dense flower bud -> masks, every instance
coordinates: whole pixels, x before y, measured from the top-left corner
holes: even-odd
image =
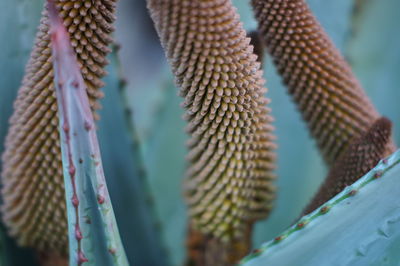
[[[274,147],[270,111],[267,107],[268,100],[264,97],[265,89],[259,64],[237,14],[230,0],[148,0],[150,11],[180,89],[180,94],[184,99],[183,106],[186,110],[185,118],[188,122],[187,131],[190,136],[188,146],[190,151],[187,157],[189,164],[185,186],[185,192],[193,227],[218,239],[226,240],[243,234],[249,222],[266,216],[270,210],[274,192],[272,184],[274,177],[272,173],[274,157],[273,152]]]
[[[351,139],[366,132],[379,115],[354,76],[350,68],[328,37],[312,13],[304,0],[252,0],[255,15],[259,23],[259,29],[265,40],[267,48],[273,59],[283,79],[309,127],[312,135],[316,140],[326,162],[330,165],[345,151]],[[386,154],[394,151],[394,144],[389,140]]]
[[[2,208],[3,219],[11,235],[16,237],[20,245],[34,247],[41,250],[53,250],[66,254],[68,241],[65,198],[58,127],[57,106],[53,82],[53,71],[47,11],[45,10],[41,21],[32,53],[26,69],[26,73],[14,105],[15,110],[10,120],[10,126],[6,142],[6,148],[2,158],[3,162],[2,181],[3,185],[2,194],[4,201]],[[110,35],[113,29],[111,24],[114,20],[115,0],[100,0],[96,1],[82,0],[75,1],[67,0],[56,0],[62,19],[69,32],[72,45],[77,55],[86,84],[93,110],[97,109],[100,105],[95,101],[103,95],[98,89],[103,86],[101,77],[105,75],[104,67],[107,63],[106,56],[110,50],[107,46],[112,42]]]
[[[308,214],[339,193],[347,186],[351,185],[370,170],[377,165],[379,161],[385,157],[385,150],[391,136],[391,130],[392,126],[390,121],[384,117],[377,120],[365,134],[352,140],[349,145],[348,149],[341,155],[332,167],[327,177],[317,193],[311,201],[304,211],[304,214]]]

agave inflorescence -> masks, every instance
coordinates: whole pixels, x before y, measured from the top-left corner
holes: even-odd
[[[310,212],[337,194],[373,168],[379,160],[395,151],[395,146],[392,139],[391,124],[387,119],[381,118],[354,76],[349,66],[321,27],[304,0],[252,0],[255,15],[259,23],[259,29],[265,40],[267,48],[292,96],[309,127],[311,134],[315,139],[326,162],[330,167],[330,171],[324,183],[304,211],[305,214]]]
[[[45,8],[31,57],[26,68],[26,74],[14,105],[15,111],[10,121],[10,127],[6,142],[6,149],[3,156],[2,191],[4,202],[2,209],[4,220],[12,235],[16,237],[21,245],[34,247],[40,250],[49,251],[53,250],[63,254],[67,253],[68,240],[65,198],[58,127],[57,107],[54,89],[48,18],[47,11]],[[105,75],[104,67],[107,63],[106,56],[110,50],[107,46],[112,40],[109,34],[114,30],[111,24],[114,20],[115,0],[91,1],[65,1],[59,0],[55,2],[61,11],[60,15],[71,36],[71,44],[78,56],[78,60],[81,65],[81,71],[84,77],[93,110],[99,108],[96,100],[103,96],[99,89],[104,85],[100,78]]]
[[[259,23],[259,29],[265,40],[267,48],[292,96],[308,125],[312,135],[316,140],[326,162],[330,165],[345,151],[351,139],[355,136],[359,136],[366,132],[371,125],[378,119],[379,115],[354,76],[350,68],[328,37],[312,13],[304,0],[252,0],[256,18]],[[394,143],[389,140],[385,156],[394,151]]]
[[[385,157],[386,149],[391,136],[391,123],[388,119],[383,117],[377,120],[370,128],[367,132],[353,139],[346,150],[336,161],[331,168],[329,173],[321,187],[304,211],[304,214],[308,214],[339,193],[347,186],[351,185],[375,166],[381,159]]]
[[[270,115],[264,92],[262,74],[245,32],[232,5],[229,0],[215,1],[164,1],[150,0],[148,6],[172,67],[180,93],[185,99],[183,105],[186,110],[185,118],[189,123],[187,130],[191,137],[188,144],[190,150],[188,155],[189,167],[185,184],[185,190],[193,228],[222,241],[228,241],[233,238],[243,236],[249,223],[266,216],[270,210],[273,197],[272,174],[274,156],[272,152],[274,148]]]

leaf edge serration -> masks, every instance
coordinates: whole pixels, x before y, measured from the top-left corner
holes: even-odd
[[[379,179],[385,178],[385,176],[391,169],[400,164],[400,149],[388,157],[380,160],[378,164],[366,174],[351,185],[347,186],[344,190],[309,214],[304,216],[286,230],[273,239],[261,245],[259,249],[254,250],[240,261],[238,265],[247,265],[251,262],[254,263],[254,260],[262,256],[266,256],[272,253],[268,253],[272,247],[276,247],[290,240],[292,238],[297,236],[293,235],[307,226],[310,222],[317,223],[321,223],[328,212],[335,211],[335,207],[345,204],[349,204],[349,202],[344,200],[348,199],[351,200],[351,198],[357,195],[361,190],[366,188],[368,184],[374,183]]]

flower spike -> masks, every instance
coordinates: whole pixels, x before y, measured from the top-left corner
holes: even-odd
[[[45,8],[34,47],[26,69],[26,73],[14,105],[14,113],[10,120],[10,128],[6,139],[5,152],[2,157],[3,163],[2,179],[3,185],[2,194],[4,201],[2,208],[3,218],[10,234],[16,237],[19,243],[24,246],[34,247],[42,251],[55,251],[62,254],[67,254],[68,240],[65,198],[58,127],[57,106],[55,95],[49,31],[48,13]],[[77,56],[91,102],[92,110],[98,109],[99,105],[96,100],[103,96],[99,89],[104,85],[100,79],[106,74],[104,68],[107,63],[106,56],[110,50],[107,46],[111,43],[112,39],[110,35],[113,30],[112,24],[114,20],[115,4],[116,0],[109,0],[87,1],[56,0],[55,3],[60,11],[60,15],[71,37],[71,43]]]
[[[254,11],[259,24],[259,29],[264,38],[267,48],[292,96],[309,127],[312,136],[316,139],[317,143],[326,162],[330,165],[345,151],[353,137],[361,136],[380,116],[354,76],[349,66],[321,27],[304,0],[252,0]],[[386,156],[395,150],[392,140],[387,143]]]
[[[266,216],[270,211],[274,194],[273,180],[274,156],[273,151],[275,147],[271,124],[272,120],[265,96],[266,90],[263,86],[262,71],[244,30],[237,13],[230,0],[214,0],[210,1],[196,0],[148,0],[148,6],[180,90],[180,94],[184,99],[183,106],[186,110],[185,118],[188,122],[187,131],[190,137],[188,144],[189,152],[187,158],[189,165],[185,182],[185,191],[192,227],[208,237],[224,242],[244,235],[249,223]]]

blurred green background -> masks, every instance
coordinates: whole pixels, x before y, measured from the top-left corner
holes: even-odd
[[[146,9],[145,0],[120,0],[116,25],[116,42],[120,48],[118,54],[114,53],[110,56],[111,63],[108,69],[110,75],[106,78],[105,97],[102,102],[103,108],[100,112],[102,119],[99,123],[99,138],[105,170],[120,230],[129,258],[139,265],[164,265],[166,255],[172,266],[181,264],[184,258],[184,246],[186,226],[186,214],[181,185],[185,169],[185,142],[187,138],[184,132],[185,123],[181,118],[183,111],[180,107],[181,98],[177,96],[178,90],[174,85],[172,75]],[[368,94],[381,113],[393,121],[396,139],[400,141],[400,107],[398,103],[400,91],[397,87],[400,82],[400,34],[398,26],[398,12],[400,8],[400,0],[308,0],[309,4],[333,41],[349,61]],[[326,170],[316,148],[278,76],[267,53],[264,67],[268,91],[267,96],[272,99],[271,105],[278,145],[277,183],[278,193],[275,207],[268,220],[258,223],[254,235],[255,247],[272,238],[289,226],[295,220],[326,174]],[[12,104],[21,80],[39,21],[43,0],[0,0],[0,7],[0,127],[0,151],[2,151],[8,120],[12,111]],[[257,27],[248,0],[233,0],[246,29],[253,30]]]

